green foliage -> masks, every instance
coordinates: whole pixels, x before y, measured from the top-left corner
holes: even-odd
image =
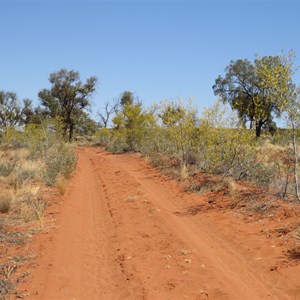
[[[123,106],[123,107],[127,105],[133,105],[134,101],[134,94],[132,92],[128,91],[124,91],[121,97],[120,102],[121,106]]]
[[[285,146],[289,144],[290,142],[290,136],[289,129],[278,128],[275,133],[272,137],[271,141],[273,145]],[[299,137],[300,135],[300,134],[298,135]]]
[[[44,174],[44,181],[46,185],[51,186],[55,185],[57,179],[60,174],[68,178],[73,171],[76,165],[76,154],[73,147],[66,145],[62,144],[51,148],[48,155],[46,159],[46,166]]]
[[[166,150],[172,154],[176,153],[179,154],[182,164],[186,164],[188,157],[188,153],[196,147],[198,138],[197,133],[197,111],[195,107],[194,108],[190,102],[186,107],[181,103],[166,102],[162,103],[160,111],[158,115],[163,124],[162,127],[163,134],[170,144],[170,145]]]
[[[112,136],[112,129],[106,128],[100,128],[99,130],[95,132],[96,144],[102,147],[108,147],[111,142]]]
[[[115,153],[123,153],[130,150],[129,149],[128,146],[126,142],[126,138],[125,134],[122,133],[125,131],[119,132],[114,132],[114,133],[109,143],[106,147],[107,150],[112,152]]]
[[[5,160],[0,162],[0,176],[7,177],[9,176],[14,168],[14,166],[15,164],[11,162]]]
[[[294,92],[294,85],[292,81],[292,77],[295,71],[295,57],[293,52],[291,52],[287,55],[275,56],[267,56],[260,58],[257,56],[255,60],[255,72],[257,73],[259,80],[259,85],[260,89],[264,92],[264,96],[269,102],[274,104],[275,106],[277,116],[280,116],[281,112],[285,110],[288,106],[291,100],[291,97]]]
[[[226,102],[230,104],[233,110],[237,111],[240,118],[244,123],[250,121],[250,128],[256,127],[256,136],[260,136],[262,127],[267,125],[273,120],[273,116],[279,117],[289,101],[289,89],[292,83],[291,77],[293,73],[293,66],[285,56],[266,56],[261,58],[256,57],[253,64],[247,60],[243,60],[231,61],[229,65],[226,69],[226,74],[224,78],[220,76],[217,78],[213,87],[214,93],[220,97],[224,103]]]
[[[24,99],[22,105],[18,99],[16,93],[12,92],[8,92],[0,91],[0,131],[5,132],[8,127],[17,125],[21,125],[25,123],[28,115],[31,110],[31,101],[28,99]]]
[[[69,71],[65,69],[61,69],[60,71],[50,74],[49,80],[52,86],[51,89],[43,89],[38,93],[42,105],[48,112],[49,116],[53,118],[60,117],[64,124],[64,133],[65,137],[69,132],[69,141],[72,142],[74,131],[82,116],[82,111],[90,105],[90,99],[96,88],[97,77],[89,77],[84,85],[80,80],[79,73],[73,70]]]
[[[97,130],[98,125],[97,124],[87,113],[83,112],[82,113],[80,117],[79,116],[76,132],[80,135],[86,136],[90,136],[94,135]]]
[[[249,164],[248,173],[248,177],[247,179],[256,184],[264,187],[267,188],[271,187],[276,188],[281,188],[279,178],[284,178],[284,174],[280,174],[280,169],[277,163],[271,160],[268,156],[256,163],[251,162],[251,164]],[[276,187],[276,184],[280,184],[278,185]],[[273,184],[276,183],[275,185]]]
[[[4,140],[7,144],[13,146],[13,147],[18,146],[26,147],[30,150],[32,158],[37,158],[43,156],[47,156],[47,152],[53,145],[61,143],[63,140],[63,125],[59,117],[54,119],[47,119],[41,120],[41,123],[39,125],[35,124],[29,124],[24,127],[22,131],[18,130],[12,126],[8,128],[5,135]]]
[[[150,112],[143,111],[142,106],[140,102],[135,103],[130,101],[126,102],[126,100],[122,106],[122,110],[117,114],[113,120],[114,127],[113,144],[117,145],[119,149],[123,148],[122,152],[123,151],[137,151],[139,150],[143,140],[145,131],[150,125],[153,121],[153,114]]]
[[[240,124],[238,119],[233,115],[227,116],[226,107],[222,107],[221,102],[217,102],[214,106],[205,110],[200,121],[199,132],[200,139],[199,142],[199,147],[200,167],[205,171],[221,174],[229,175],[239,179],[249,176],[249,168],[255,158],[255,151],[256,141],[252,135],[251,131],[244,129],[242,124]]]
[[[21,131],[19,130],[14,126],[11,126],[6,129],[5,133],[2,138],[2,142],[3,146],[5,144],[10,145],[14,147],[22,147],[24,144],[24,139]]]

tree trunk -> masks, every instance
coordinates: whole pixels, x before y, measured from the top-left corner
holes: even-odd
[[[250,118],[250,129],[254,128],[253,127],[253,118]]]
[[[69,142],[71,143],[73,139],[74,128],[74,124],[72,123],[71,122],[69,129]]]
[[[300,200],[299,190],[298,179],[298,154],[297,147],[296,136],[294,124],[292,125],[293,141],[294,159],[294,172],[295,186],[295,190],[296,196],[299,202]]]
[[[284,198],[287,194],[288,187],[289,183],[290,167],[290,148],[288,148],[288,152],[287,163],[288,165],[287,166],[286,181],[284,185],[283,194],[283,196]]]
[[[260,137],[261,133],[261,130],[263,123],[260,119],[257,123],[256,121],[256,137]]]

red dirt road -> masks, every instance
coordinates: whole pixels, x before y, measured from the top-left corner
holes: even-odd
[[[300,299],[299,265],[282,268],[272,267],[283,259],[282,242],[277,239],[267,238],[263,231],[266,221],[245,223],[243,219],[233,214],[215,211],[192,213],[186,208],[204,203],[203,196],[184,193],[176,181],[165,180],[143,160],[131,155],[114,155],[92,149],[78,149],[78,167],[70,183],[68,191],[59,210],[58,228],[46,237],[37,262],[38,266],[32,273],[30,281],[26,287],[30,299],[208,299]]]

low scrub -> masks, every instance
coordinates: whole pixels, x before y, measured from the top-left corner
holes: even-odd
[[[0,215],[3,214],[0,220],[0,225],[1,241],[7,252],[3,257],[2,262],[6,255],[10,259],[11,254],[10,249],[11,245],[18,245],[19,249],[27,240],[27,236],[34,234],[39,231],[35,228],[44,229],[44,216],[47,206],[47,202],[43,201],[41,196],[46,184],[47,186],[56,186],[60,194],[64,194],[67,186],[67,180],[76,165],[76,155],[73,147],[65,144],[61,136],[57,130],[58,126],[52,122],[45,121],[40,125],[28,125],[19,130],[13,127],[9,128],[0,138]],[[18,275],[13,278],[14,267],[9,264],[0,264],[0,299],[10,299],[10,295],[15,294],[13,298],[19,298],[24,297],[22,293],[18,294],[17,286],[23,277]],[[25,225],[18,226],[23,223],[30,223]]]
[[[98,132],[99,145],[105,146],[108,151],[119,153],[130,151],[142,152],[156,167],[162,168],[164,173],[177,179],[185,180],[192,174],[199,172],[204,172],[229,178],[248,181],[274,193],[286,197],[295,197],[295,156],[291,141],[290,130],[278,130],[273,136],[265,132],[258,140],[253,129],[246,129],[246,126],[236,114],[230,111],[219,101],[212,107],[205,109],[201,115],[198,114],[197,108],[192,105],[191,101],[185,104],[180,101],[164,101],[151,109],[142,109],[141,104],[133,101],[120,106],[121,111],[113,120],[113,128],[109,129],[105,128]],[[296,130],[296,140],[300,139],[300,131]],[[177,164],[170,165],[170,161],[175,161]]]
[[[11,173],[14,168],[14,163],[9,162],[5,160],[1,161],[0,162],[0,176],[4,177],[8,177]]]
[[[60,194],[63,195],[65,194],[67,189],[68,181],[65,176],[61,175],[59,175],[56,181],[56,186]]]
[[[36,221],[40,221],[42,220],[44,211],[47,205],[46,202],[41,201],[40,197],[32,197],[31,195],[27,195],[25,200],[22,201],[21,206],[21,210],[20,215],[23,221],[27,223],[27,222]]]
[[[44,176],[43,176],[45,184],[48,186],[54,186],[56,183],[59,175],[63,175],[67,178],[71,175],[76,165],[76,154],[74,148],[70,145],[60,145],[52,149],[46,159]]]
[[[0,299],[3,300],[10,299],[10,295],[16,292],[16,289],[17,283],[15,282],[14,275],[17,269],[17,265],[9,263],[5,263],[0,265]]]
[[[1,192],[0,195],[0,213],[6,213],[10,210],[11,206],[12,198],[11,194],[8,192]]]

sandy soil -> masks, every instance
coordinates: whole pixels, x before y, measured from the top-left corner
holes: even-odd
[[[37,260],[37,266],[24,288],[29,294],[29,299],[224,299],[300,299],[300,264],[289,261],[284,254],[286,249],[284,236],[268,234],[274,226],[279,228],[285,225],[280,218],[269,220],[265,218],[261,220],[247,219],[231,211],[223,212],[219,210],[201,210],[201,206],[208,205],[204,196],[184,193],[177,181],[165,179],[143,160],[133,155],[114,155],[94,149],[78,149],[78,166],[61,205],[57,207],[57,227],[34,240],[40,254]]]

